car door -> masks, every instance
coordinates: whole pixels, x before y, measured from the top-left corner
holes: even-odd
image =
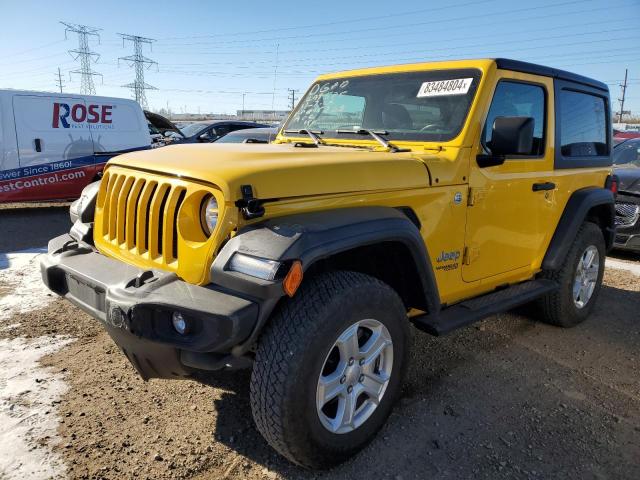
[[[548,240],[548,226],[555,197],[553,179],[553,135],[552,127],[553,83],[552,79],[505,71],[497,71],[498,79],[482,130],[481,137],[473,149],[476,154],[490,153],[491,130],[496,117],[534,117],[534,140],[531,152],[527,155],[507,156],[503,164],[484,168],[480,168],[473,159],[469,182],[470,189],[462,272],[463,281],[472,282],[511,272],[525,271],[540,263],[540,257]]]

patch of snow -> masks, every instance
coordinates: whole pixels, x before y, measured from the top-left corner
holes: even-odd
[[[43,367],[38,363],[41,357],[53,353],[72,340],[60,337],[43,337],[33,340],[21,338],[0,340],[0,478],[9,480],[26,478],[34,480],[63,477],[66,471],[62,459],[51,450],[51,442],[55,441],[57,427],[59,420],[56,414],[54,404],[66,390],[66,386],[61,375]]]
[[[625,262],[607,257],[605,263],[606,268],[611,268],[615,269],[626,270],[632,273],[637,276],[640,276],[640,263],[635,263]]]
[[[46,252],[46,248],[41,248],[3,254],[0,254],[0,322],[8,319],[16,314],[23,313],[47,306],[56,296],[46,288],[42,280],[40,271],[39,256]]]

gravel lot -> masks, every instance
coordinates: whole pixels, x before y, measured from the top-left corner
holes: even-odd
[[[157,478],[384,478],[513,478],[640,479],[640,278],[623,269],[608,269],[596,312],[586,323],[568,331],[536,323],[527,309],[500,315],[440,339],[415,332],[412,360],[402,399],[378,437],[360,456],[329,472],[308,472],[292,466],[275,454],[253,428],[248,399],[248,372],[219,374],[194,381],[142,381],[94,319],[53,296],[30,310],[14,299],[24,284],[33,285],[31,296],[48,295],[33,279],[36,258],[14,270],[15,258],[5,253],[44,246],[49,238],[69,229],[66,207],[48,207],[40,210],[18,209],[0,211],[0,293],[0,348],[43,350],[36,365],[19,369],[14,375],[34,381],[14,391],[8,389],[6,379],[0,378],[0,419],[38,427],[20,436],[31,446],[24,451],[24,460],[3,458],[9,445],[0,436],[0,478]],[[52,464],[50,470],[33,470],[38,461]],[[626,255],[617,261],[633,264],[637,259]],[[33,391],[44,394],[33,399]]]

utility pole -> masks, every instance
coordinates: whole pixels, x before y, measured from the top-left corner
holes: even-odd
[[[241,117],[244,118],[245,110],[245,100],[246,92],[243,92],[242,95],[242,104]]]
[[[627,83],[628,69],[625,69],[625,74],[624,83],[620,85],[622,91],[622,95],[620,99],[619,97],[620,104],[619,123],[622,123],[622,118],[625,113],[624,110],[624,105],[627,86]]]
[[[81,84],[80,93],[83,94],[95,95],[96,92],[93,80],[94,76],[103,76],[99,73],[92,71],[91,62],[95,63],[99,59],[100,55],[92,51],[89,47],[89,36],[95,36],[99,42],[100,38],[98,33],[100,29],[95,28],[84,25],[74,24],[63,22],[59,22],[65,26],[65,40],[67,37],[67,32],[77,33],[78,37],[78,41],[79,45],[77,49],[68,51],[75,60],[80,60],[80,69],[69,72],[70,74],[76,73],[81,75]]]
[[[147,108],[146,90],[156,90],[157,88],[146,83],[144,79],[144,70],[150,68],[154,63],[157,67],[157,62],[144,56],[142,52],[142,45],[147,43],[150,47],[155,40],[154,39],[133,35],[123,34],[119,34],[123,40],[123,48],[126,40],[133,42],[134,54],[117,59],[129,62],[130,66],[134,66],[136,76],[134,82],[122,86],[132,90],[135,99],[143,108]]]
[[[56,85],[59,87],[60,93],[63,93],[63,88],[64,86],[62,78],[61,71],[60,67],[58,67],[57,79],[56,80]]]
[[[298,93],[300,91],[296,89],[288,89],[289,93],[290,106],[290,107],[292,111],[295,107],[296,93]]]
[[[279,44],[276,44],[275,60],[274,71],[273,85],[272,100],[272,113],[275,119],[275,94],[276,90],[277,74],[278,69],[279,51]]]

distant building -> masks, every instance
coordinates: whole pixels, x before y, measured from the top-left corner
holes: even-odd
[[[640,131],[640,124],[620,123],[613,123],[613,128],[614,130],[623,131],[629,131],[636,132]]]
[[[286,119],[290,112],[289,110],[237,110],[237,119],[256,121],[282,121]]]

